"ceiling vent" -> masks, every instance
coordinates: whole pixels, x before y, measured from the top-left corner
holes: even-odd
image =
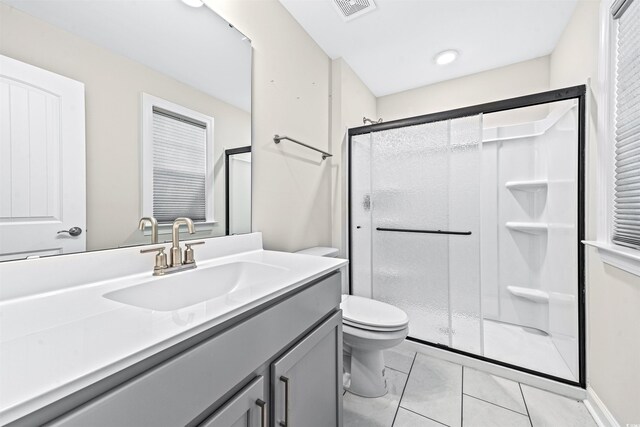
[[[345,21],[349,21],[361,16],[376,9],[376,6],[373,0],[330,0],[339,14]]]

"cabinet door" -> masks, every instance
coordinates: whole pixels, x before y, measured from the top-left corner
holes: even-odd
[[[331,427],[342,426],[342,318],[340,310],[322,324],[271,365],[271,379],[273,395],[274,426],[291,427]]]
[[[239,392],[228,402],[198,427],[267,427],[267,410],[266,397],[264,394],[264,381],[261,375],[253,381]]]

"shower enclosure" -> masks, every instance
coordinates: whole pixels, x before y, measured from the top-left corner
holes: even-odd
[[[584,237],[584,154],[585,86],[580,86],[349,130],[349,198],[350,293],[394,304],[409,314],[409,339],[584,387],[584,251],[580,242]]]

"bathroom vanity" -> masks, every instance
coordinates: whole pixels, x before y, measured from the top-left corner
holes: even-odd
[[[222,426],[342,426],[342,320],[339,308],[341,292],[339,270],[347,261],[263,250],[260,233],[209,240],[198,252],[199,268],[164,278],[152,278],[149,259],[135,248],[67,256],[57,260],[60,265],[82,256],[90,267],[96,258],[135,257],[135,265],[124,265],[123,269],[148,271],[105,279],[97,277],[87,283],[54,289],[40,289],[38,293],[20,296],[20,290],[4,290],[0,304],[3,328],[0,334],[0,425],[104,426],[183,425]],[[163,301],[156,296],[163,291],[165,278],[184,288],[183,295],[210,298],[193,304],[188,298]],[[233,285],[219,296],[200,295],[197,287],[204,277],[211,278],[211,287]],[[157,285],[155,298],[134,299],[128,291],[135,290],[138,298],[149,285]],[[16,276],[16,263],[0,265],[3,281]],[[38,271],[47,271],[53,259],[24,260],[24,263],[40,263]],[[65,281],[71,284],[81,276],[80,272]],[[172,304],[169,310],[156,304]]]

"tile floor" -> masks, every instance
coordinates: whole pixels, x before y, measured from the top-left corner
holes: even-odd
[[[344,398],[344,427],[350,427],[463,427],[517,427],[521,426],[538,427],[597,427],[583,403],[506,379],[414,352],[401,346],[385,353],[389,391],[387,395],[374,399],[363,398],[347,392]]]

